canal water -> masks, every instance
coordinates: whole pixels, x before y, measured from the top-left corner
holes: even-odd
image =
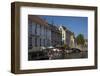
[[[53,60],[54,59],[75,59],[84,58],[88,58],[88,52],[79,52],[75,53],[65,54],[67,53],[59,54],[56,53],[55,55],[54,53],[51,59]]]
[[[35,52],[37,53],[33,52],[35,53],[30,53],[28,56],[28,60],[50,60],[63,59],[77,59],[84,58],[88,58],[88,52],[84,51],[86,52],[77,52],[67,53],[63,51],[58,52],[56,51],[54,52],[49,52],[45,53],[41,52]]]

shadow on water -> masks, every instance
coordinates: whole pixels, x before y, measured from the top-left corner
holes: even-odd
[[[49,53],[39,53],[41,54],[37,53],[38,56],[34,56],[37,54],[33,53],[33,55],[31,52],[32,55],[30,59],[27,60],[50,60],[63,59],[77,59],[84,58],[88,58],[88,52],[84,51],[86,52],[76,52],[72,53],[58,52],[54,52],[50,53],[50,55],[47,54]]]
[[[54,60],[52,59],[73,59],[84,58],[88,58],[88,53],[86,52],[79,52],[77,53],[69,53],[71,54],[61,53],[63,54],[56,56],[54,56],[50,59]]]

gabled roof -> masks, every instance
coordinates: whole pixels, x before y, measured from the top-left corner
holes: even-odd
[[[30,20],[35,23],[40,25],[47,26],[48,26],[48,23],[37,15],[28,15],[28,20]]]
[[[63,29],[64,30],[67,32],[71,33],[69,34],[74,34],[74,32],[70,31],[67,27],[63,26],[61,26]]]
[[[60,33],[59,28],[53,24],[49,24],[49,25],[51,29],[51,31],[58,32],[56,33]]]
[[[64,26],[61,27],[65,30],[66,30],[68,29]]]

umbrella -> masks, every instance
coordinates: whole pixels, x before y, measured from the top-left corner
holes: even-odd
[[[49,46],[48,48],[55,48],[53,46]]]
[[[41,47],[41,49],[46,49],[46,47]]]

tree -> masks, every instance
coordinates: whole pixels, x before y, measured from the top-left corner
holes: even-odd
[[[80,45],[84,45],[85,43],[84,35],[83,34],[79,34],[76,38],[77,44]]]
[[[84,49],[85,42],[84,35],[83,34],[79,34],[76,38],[77,44],[79,49],[83,51]]]

